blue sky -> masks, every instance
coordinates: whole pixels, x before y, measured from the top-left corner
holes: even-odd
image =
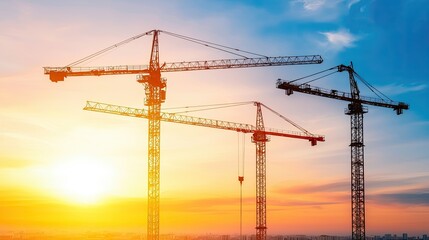
[[[61,1],[42,0],[38,1],[0,1],[0,8],[0,86],[0,180],[0,189],[28,185],[25,181],[35,183],[34,188],[45,188],[43,166],[78,153],[93,155],[115,165],[123,162],[122,153],[127,152],[129,164],[117,167],[127,172],[127,178],[117,182],[130,188],[117,190],[122,197],[144,196],[145,182],[140,171],[147,165],[141,161],[147,126],[136,120],[85,112],[81,110],[85,101],[90,100],[142,108],[143,89],[129,76],[98,78],[68,78],[65,82],[54,84],[43,73],[43,66],[62,66],[129,37],[153,29],[160,29],[270,56],[320,54],[325,60],[321,65],[177,73],[164,74],[168,79],[167,107],[258,100],[277,110],[312,132],[326,135],[327,141],[316,148],[308,148],[308,144],[274,139],[269,146],[269,185],[273,207],[280,209],[272,218],[281,213],[287,216],[286,205],[308,206],[305,211],[325,216],[328,221],[331,208],[324,208],[330,204],[349,204],[348,194],[337,196],[338,191],[349,192],[349,118],[342,112],[348,103],[296,93],[289,97],[274,86],[277,78],[292,79],[352,61],[357,72],[373,85],[394,100],[410,103],[410,110],[399,116],[389,109],[370,107],[365,119],[366,171],[369,209],[384,209],[383,205],[392,207],[389,213],[377,211],[378,217],[398,215],[406,207],[410,213],[424,209],[420,214],[429,217],[429,150],[428,71],[429,55],[429,5],[427,0],[394,1],[376,0],[205,1],[190,0],[172,1],[100,1]],[[163,128],[163,143],[164,195],[172,197],[176,191],[201,191],[204,198],[217,197],[207,189],[230,185],[228,170],[218,176],[211,168],[228,163],[227,156],[236,155],[236,136],[197,128],[175,127],[166,124]],[[236,57],[199,46],[184,43],[165,34],[160,34],[160,61],[201,60]],[[150,37],[137,40],[87,65],[147,64]],[[346,73],[339,73],[313,84],[318,86],[348,91],[348,79]],[[206,113],[202,116],[252,124],[255,116],[232,112]],[[203,149],[216,146],[214,152],[193,155],[185,160],[194,169],[187,169],[170,161],[195,149]],[[252,180],[253,146],[249,145],[246,195],[250,200],[254,195]],[[407,223],[405,218],[390,225],[380,226],[373,222],[368,223],[369,234],[408,229],[397,229],[395,224]],[[191,179],[181,186],[167,178],[176,174],[191,175],[208,181],[200,185]],[[312,222],[316,233],[349,233],[349,225],[327,230]],[[271,228],[274,233],[289,228],[293,221],[289,220]],[[300,197],[314,192],[321,193],[317,201],[303,201]],[[266,122],[269,127],[281,128],[267,113]],[[295,226],[302,234],[307,225],[303,224]],[[253,205],[249,199],[249,216],[253,216]],[[373,96],[360,84],[363,95]],[[254,224],[249,222],[247,231],[253,232]],[[186,142],[183,136],[199,140]],[[414,233],[423,233],[422,229],[413,228]],[[196,198],[182,200],[199,202]],[[234,191],[227,188],[218,191]]]

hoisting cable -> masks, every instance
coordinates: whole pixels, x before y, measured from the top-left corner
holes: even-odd
[[[301,84],[300,85],[300,86],[303,85],[310,83],[323,78],[331,75],[337,73],[337,71],[331,73],[329,73],[317,78],[311,80],[303,83]]]
[[[184,108],[199,108],[201,109],[188,110],[175,112],[174,112],[175,114],[180,113],[184,113],[195,112],[211,110],[224,108],[240,106],[253,103],[254,102],[241,102],[239,103],[220,104],[206,105],[205,105],[186,107],[181,107]],[[168,109],[178,109],[176,108],[165,108]],[[206,108],[201,108],[199,107],[204,107]]]
[[[182,38],[182,37],[174,36],[176,37],[180,38],[184,40],[188,41],[205,46],[206,47],[212,48],[217,50],[225,52],[238,56],[242,57],[247,59],[248,57],[244,55],[238,54],[224,49],[217,47],[211,46],[207,44],[190,39]],[[174,35],[169,34],[173,37]]]
[[[297,81],[310,77],[323,73],[330,70],[336,69],[338,67],[334,67],[327,69],[313,74],[299,78],[295,79],[291,81],[288,81],[288,83],[292,83],[296,81]],[[280,80],[282,80],[281,78]]]
[[[68,67],[72,67],[87,61],[111,50],[126,44],[132,41],[140,38],[147,35],[151,35],[154,31],[158,31],[169,35],[175,37],[198,44],[202,45],[222,51],[235,55],[242,57],[247,59],[248,57],[244,55],[235,52],[240,52],[257,56],[268,58],[267,56],[259,54],[230,47],[198,39],[189,37],[182,35],[165,31],[159,30],[150,30],[152,31],[145,32],[129,38],[103,49],[87,56],[64,66],[64,68]],[[230,51],[224,49],[226,49],[232,50]]]
[[[190,110],[175,112],[173,113],[181,113],[179,114],[185,113],[196,112],[212,110],[224,108],[240,106],[244,104],[238,104],[236,105],[223,106],[207,108],[200,109]]]
[[[71,67],[89,60],[90,59],[100,55],[106,52],[123,45],[137,39],[147,35],[149,35],[155,30],[151,30],[151,31],[140,34],[137,35],[127,39],[115,44],[108,47],[97,52],[87,56],[83,58],[69,64],[64,67]]]
[[[376,91],[380,94],[386,98],[390,101],[393,102],[393,100],[391,99],[383,93],[377,89],[373,86],[357,73],[353,70],[353,72],[357,78],[369,88],[375,95],[379,97],[379,98],[384,100],[383,97],[382,97],[375,92]]]
[[[309,136],[314,136],[314,134],[313,134],[308,131],[291,120],[282,115],[274,110],[265,105],[261,103],[262,106],[266,108],[266,109],[270,111],[284,120],[289,123]]]
[[[208,47],[216,49],[222,51],[239,56],[246,58],[248,58],[248,57],[237,53],[231,52],[235,51],[249,54],[266,58],[268,58],[268,56],[263,55],[251,52],[238,49],[215,43],[202,40],[182,35],[165,31],[160,31],[171,36],[175,37],[198,44]],[[232,50],[232,51],[224,50],[227,49]],[[216,47],[213,46],[218,46]]]
[[[245,102],[241,102],[223,103],[215,104],[197,105],[188,106],[178,107],[173,107],[163,108],[163,110],[179,109],[186,108],[194,108],[207,107],[218,106],[233,105],[242,104],[240,105],[249,104],[253,104],[253,101],[247,101]]]
[[[242,215],[243,217],[242,210],[243,199],[242,194],[242,183],[244,180],[244,170],[245,150],[245,134],[241,132],[242,136],[241,151],[242,149],[241,159],[240,156],[240,132],[237,133],[238,139],[238,179],[240,183],[240,240],[242,240]],[[240,160],[242,160],[242,165],[241,163],[242,171],[240,175],[240,172]]]
[[[246,137],[245,133],[242,133],[242,147],[243,145],[242,150],[242,171],[243,181],[244,179],[244,171],[245,155],[245,135]]]
[[[353,74],[365,85],[367,86],[369,90],[382,100],[387,102],[386,99],[387,99],[391,102],[393,102],[393,100],[373,86],[362,77],[356,72],[353,69]],[[314,76],[318,75],[325,72],[336,69],[340,66],[336,66],[331,68],[318,72],[302,77],[289,81],[281,79],[277,79],[280,81],[284,81],[288,83],[288,84],[301,80]],[[324,75],[308,81],[300,84],[297,86],[301,86],[315,81],[326,77],[338,72],[339,71],[335,71],[331,73],[329,73]],[[383,99],[382,95],[383,96],[385,97]]]

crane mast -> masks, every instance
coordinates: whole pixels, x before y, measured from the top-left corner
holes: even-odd
[[[345,114],[350,116],[351,130],[351,141],[350,145],[351,151],[351,200],[352,222],[352,240],[364,240],[366,236],[365,231],[365,192],[364,169],[364,131],[363,114],[368,112],[367,107],[361,104],[365,104],[394,109],[398,115],[410,107],[402,102],[394,102],[390,100],[378,99],[360,96],[360,92],[355,77],[355,73],[352,63],[350,66],[340,65],[335,68],[339,72],[347,71],[349,76],[350,88],[350,93],[340,92],[336,90],[327,90],[305,84],[296,84],[295,81],[283,81],[279,80],[277,83],[277,88],[285,90],[287,95],[291,95],[294,91],[301,92],[313,95],[326,97],[350,102],[345,110]]]
[[[241,68],[291,65],[314,64],[319,64],[323,62],[321,55],[295,56],[265,57],[251,58],[244,57],[239,59],[227,59],[200,61],[164,63],[160,66],[159,57],[159,46],[158,37],[162,30],[151,30],[118,43],[64,67],[44,67],[44,74],[49,75],[50,81],[55,82],[64,81],[65,78],[71,76],[98,76],[107,75],[138,74],[137,81],[145,85],[145,105],[148,106],[148,117],[149,123],[148,140],[148,211],[147,240],[159,240],[159,220],[160,180],[160,124],[161,104],[165,101],[166,93],[166,79],[161,78],[161,72],[169,72],[188,71]],[[151,54],[149,66],[143,65],[97,66],[99,67],[76,67],[76,65],[110,50],[114,48],[139,38],[146,35],[153,35]]]
[[[257,107],[256,127],[256,131],[252,134],[252,142],[254,142],[256,146],[256,239],[266,239],[267,226],[266,225],[266,142],[270,141],[265,133],[265,129],[264,124],[261,107],[261,103],[254,103]]]
[[[158,31],[153,31],[153,41],[148,75],[139,75],[137,80],[145,85],[146,100],[145,105],[148,106],[148,120],[149,118],[148,131],[148,199],[147,212],[148,216],[147,235],[149,240],[157,240],[159,237],[159,222],[160,218],[159,214],[160,202],[160,120],[161,104],[165,99],[161,93],[165,92],[166,82],[161,77],[159,62],[159,54]]]
[[[348,108],[345,110],[345,114],[350,115],[351,131],[351,141],[350,145],[351,151],[351,199],[352,221],[352,239],[365,239],[365,196],[364,165],[364,135],[363,114],[368,112],[366,107],[363,107],[362,103],[358,101],[360,98],[360,93],[354,75],[353,65],[348,66],[340,65],[338,68],[338,72],[347,71],[349,75],[350,86],[350,90],[353,100],[348,104]]]

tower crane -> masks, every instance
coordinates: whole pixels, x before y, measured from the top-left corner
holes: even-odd
[[[256,147],[256,233],[257,239],[265,239],[267,230],[266,219],[266,144],[269,140],[268,136],[276,136],[308,140],[310,141],[312,146],[316,145],[318,141],[325,141],[324,136],[312,134],[307,131],[298,125],[260,102],[253,102],[257,108],[256,121],[256,126],[245,124],[195,117],[164,112],[160,113],[160,121],[170,122],[175,123],[228,130],[252,134],[252,141]],[[144,109],[139,109],[102,103],[88,101],[84,109],[85,110],[120,115],[125,116],[149,119],[149,112]],[[271,111],[301,130],[301,132],[270,129],[265,129],[261,106]]]
[[[393,109],[398,116],[405,110],[409,109],[409,105],[403,102],[395,102],[382,93],[362,78],[359,74],[354,71],[352,62],[349,66],[341,65],[313,74],[290,81],[286,81],[278,79],[277,84],[277,88],[285,90],[287,96],[291,95],[295,91],[313,95],[335,99],[349,102],[348,106],[345,110],[345,115],[350,115],[351,125],[351,198],[352,222],[352,240],[365,240],[365,194],[364,171],[364,142],[363,119],[363,114],[368,112],[367,107],[363,105],[369,105]],[[309,85],[308,83],[330,75],[336,72],[344,72],[348,72],[350,85],[350,93],[333,90],[329,90]],[[360,92],[355,77],[360,80],[374,93],[379,97],[377,98],[360,96]],[[295,83],[296,81],[315,76],[328,71],[333,71],[325,75],[303,83]]]
[[[161,72],[169,72],[224,69],[257,67],[310,64],[319,64],[323,62],[321,55],[291,56],[269,57],[193,38],[161,30],[151,30],[120,42],[63,67],[44,67],[44,74],[49,75],[50,81],[55,82],[64,81],[65,77],[78,76],[95,76],[108,75],[137,74],[137,82],[144,84],[146,97],[145,104],[148,108],[148,140],[148,211],[147,240],[159,240],[159,210],[160,188],[160,124],[161,104],[165,101],[166,95],[166,79],[161,77]],[[240,56],[242,58],[200,61],[180,62],[164,63],[160,64],[159,57],[159,45],[158,36],[162,33],[188,41],[219,50]],[[76,66],[118,47],[147,35],[153,35],[149,65],[131,65],[109,66],[85,67]],[[260,56],[258,57],[250,58],[242,54],[244,53]]]

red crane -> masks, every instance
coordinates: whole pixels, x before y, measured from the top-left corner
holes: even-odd
[[[137,74],[137,81],[145,85],[145,91],[146,95],[145,104],[148,108],[148,118],[149,122],[148,137],[148,215],[147,240],[159,240],[159,210],[160,188],[160,116],[161,104],[165,101],[166,95],[166,79],[161,78],[161,72],[169,72],[222,69],[241,68],[273,66],[310,64],[319,64],[323,62],[322,57],[318,55],[269,57],[244,51],[205,41],[165,31],[157,30],[151,30],[120,42],[63,67],[44,67],[44,73],[49,75],[51,81],[55,82],[62,81],[67,77],[74,76],[97,76],[106,75]],[[236,59],[229,59],[166,63],[160,64],[159,57],[159,46],[158,37],[160,32],[208,47],[234,54],[243,57]],[[77,67],[77,65],[127,43],[147,35],[153,35],[151,53],[149,65],[132,65],[110,66],[88,67]],[[243,53],[257,55],[261,56],[256,58],[250,58],[237,53]],[[257,240],[265,240],[265,236],[260,235]]]
[[[315,135],[310,133],[295,123],[259,102],[253,102],[257,108],[256,121],[256,126],[247,124],[230,122],[182,115],[171,113],[161,112],[160,119],[161,121],[213,128],[248,133],[252,133],[252,141],[256,147],[256,231],[259,238],[266,238],[267,225],[266,224],[266,144],[269,140],[268,136],[276,136],[300,139],[309,140],[312,146],[316,145],[318,141],[325,141],[324,137],[320,135]],[[139,109],[127,107],[88,101],[83,110],[106,113],[132,117],[144,118],[149,119],[149,113],[144,109]],[[299,132],[271,129],[265,129],[261,105],[301,130],[301,132]]]
[[[352,223],[352,240],[359,240],[365,239],[365,195],[364,172],[364,145],[363,114],[368,112],[367,107],[362,104],[394,109],[398,116],[410,107],[408,104],[401,102],[395,102],[386,96],[375,88],[354,71],[352,63],[350,66],[341,65],[304,77],[290,81],[282,81],[280,78],[277,83],[277,88],[285,90],[287,95],[291,95],[294,91],[319,96],[345,101],[350,102],[345,110],[345,115],[350,115],[351,127],[351,189]],[[350,93],[343,92],[336,90],[330,90],[308,85],[308,83],[330,75],[336,72],[343,72],[345,71],[349,73]],[[377,98],[360,96],[360,92],[355,77],[360,80],[374,93],[379,97]],[[332,72],[323,76],[310,80],[305,83],[294,83],[297,81],[323,73],[331,70]]]

